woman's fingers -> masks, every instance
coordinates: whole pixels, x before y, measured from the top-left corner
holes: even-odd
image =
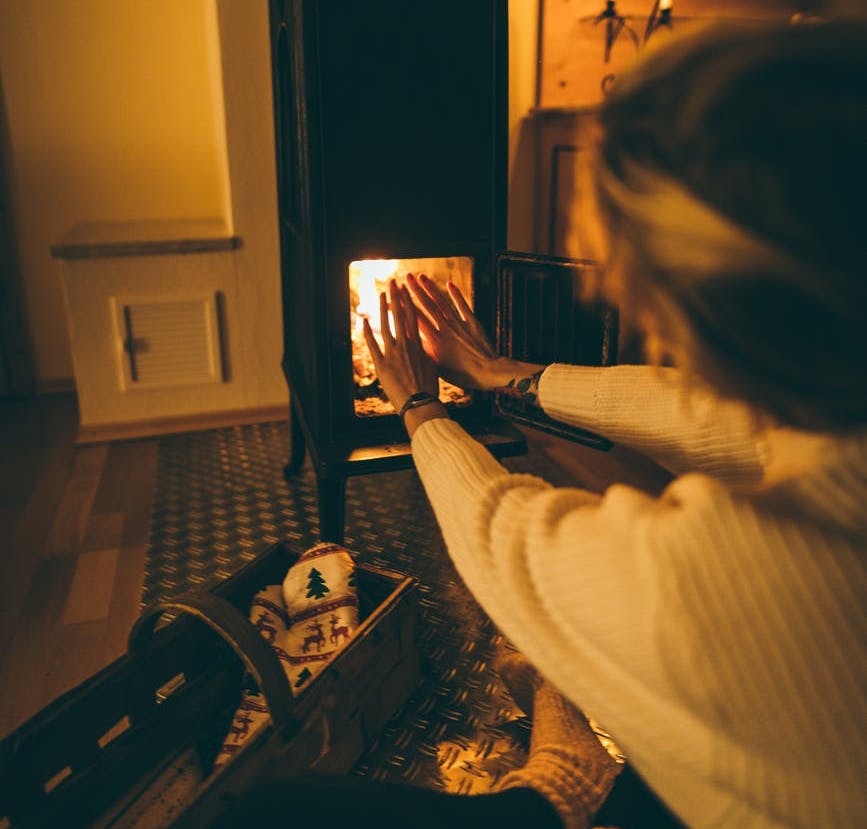
[[[382,352],[374,334],[368,318],[364,316],[363,321],[363,334],[378,374],[380,362],[383,356]]]
[[[476,340],[476,345],[489,356],[495,356],[495,352],[491,346],[486,333],[458,287],[453,282],[449,281],[447,287],[451,298],[466,325]]]
[[[471,308],[466,301],[462,293],[455,283],[450,280],[447,284],[448,293],[464,322],[474,319],[474,315]]]
[[[399,287],[395,279],[389,281],[388,289],[391,311],[394,323],[394,330],[395,338],[398,343],[403,343],[406,339],[406,323],[402,299]]]
[[[412,346],[421,349],[421,345],[419,333],[419,318],[412,300],[406,287],[401,287],[401,295],[408,341]]]
[[[424,274],[420,274],[419,279],[421,284],[431,297],[436,305],[441,316],[447,320],[455,320],[459,319],[454,306],[447,295],[438,284]]]
[[[423,314],[417,316],[417,325],[421,335],[422,335],[427,342],[433,344],[439,334],[439,332],[425,315]]]
[[[380,328],[382,337],[385,344],[390,345],[394,344],[394,337],[391,331],[389,316],[389,305],[388,298],[385,292],[381,292],[379,296],[380,304],[380,317],[381,315]]]
[[[407,288],[403,289],[403,295],[407,297],[414,320],[408,327],[419,329],[429,353],[437,349],[436,343],[446,338],[453,343],[460,343],[487,356],[494,356],[494,352],[482,327],[457,285],[451,281],[447,282],[446,290],[425,275],[414,276],[407,274]]]
[[[413,300],[421,309],[430,321],[437,327],[442,327],[438,324],[443,321],[442,315],[439,306],[430,294],[421,283],[419,279],[411,274],[407,275],[407,284]]]
[[[391,299],[392,314],[394,318],[397,343],[404,343],[411,349],[416,344],[418,337],[413,305],[406,288],[399,285],[395,280],[391,280],[389,287]]]

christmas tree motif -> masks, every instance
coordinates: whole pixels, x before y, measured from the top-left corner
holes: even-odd
[[[320,572],[314,566],[309,573],[306,598],[322,599],[330,590],[327,586]]]
[[[311,677],[311,673],[309,669],[305,666],[299,674],[295,683],[294,682],[294,687],[298,688],[303,684]]]

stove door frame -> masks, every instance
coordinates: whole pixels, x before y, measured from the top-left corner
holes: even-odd
[[[546,365],[556,363],[590,366],[610,366],[618,363],[619,318],[617,310],[600,301],[587,301],[588,281],[598,281],[600,266],[596,261],[520,252],[508,251],[498,256],[496,345],[499,355],[524,362]],[[604,451],[612,447],[611,441],[593,432],[553,420],[539,407],[498,393],[495,399],[496,411],[510,421]]]
[[[297,473],[308,449],[319,482],[321,537],[339,541],[343,532],[343,494],[347,475],[410,467],[412,462],[404,430],[396,415],[372,419],[365,423],[355,416],[349,324],[348,265],[359,259],[471,256],[474,260],[474,288],[483,322],[492,330],[495,314],[495,255],[505,247],[508,161],[508,0],[445,0],[421,4],[397,0],[270,0],[271,35],[284,323],[283,369],[290,389],[293,448],[286,472]],[[504,420],[494,418],[491,400],[480,395],[459,418],[476,424],[498,456],[526,452],[525,437]]]

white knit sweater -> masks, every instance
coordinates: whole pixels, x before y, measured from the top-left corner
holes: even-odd
[[[599,497],[577,488],[553,488],[535,476],[510,473],[450,419],[425,421],[412,438],[414,460],[459,573],[496,624],[566,696],[609,730],[642,776],[677,815],[691,827],[867,827],[867,738],[864,557],[867,538],[867,435],[840,438],[770,430],[757,439],[754,422],[742,407],[698,393],[683,395],[676,372],[645,367],[584,368],[553,365],[541,377],[538,400],[550,416],[595,431],[643,451],[679,475],[658,498],[618,484]]]

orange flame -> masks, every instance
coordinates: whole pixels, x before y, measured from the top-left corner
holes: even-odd
[[[368,318],[375,333],[380,334],[379,294],[387,290],[389,280],[397,275],[399,260],[383,260],[364,260],[351,262],[349,268],[350,286],[357,296],[357,303],[354,308],[353,328],[357,331],[361,330],[363,317]]]

